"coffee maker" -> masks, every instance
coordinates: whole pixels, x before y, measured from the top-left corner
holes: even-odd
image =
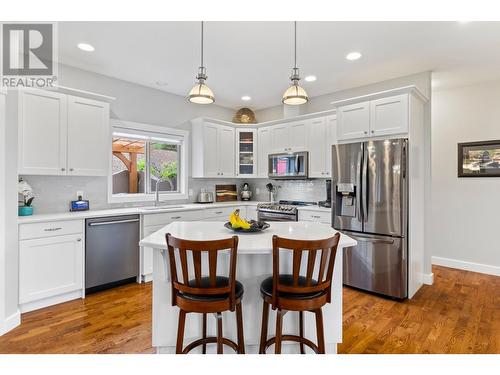
[[[331,208],[332,206],[332,201],[331,197],[332,195],[331,180],[326,180],[326,199],[327,200],[318,202],[318,204],[320,207]]]
[[[244,183],[241,187],[240,194],[241,200],[246,201],[250,200],[252,196],[252,191],[251,191],[248,183]]]

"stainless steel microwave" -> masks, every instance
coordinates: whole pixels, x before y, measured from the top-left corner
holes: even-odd
[[[308,179],[308,152],[296,152],[294,153],[272,154],[268,156],[268,177],[272,179]]]

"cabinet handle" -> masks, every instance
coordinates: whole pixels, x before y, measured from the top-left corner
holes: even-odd
[[[316,218],[318,219],[321,217],[316,215],[311,215],[312,218]]]
[[[373,130],[371,130],[372,135],[374,133],[376,132]]]
[[[364,134],[368,134],[368,132],[366,131],[364,131]]]
[[[173,216],[175,217],[171,217],[171,219],[179,219],[182,217],[180,216]]]
[[[61,171],[65,171],[65,168],[61,168]]]
[[[72,168],[70,168],[69,171],[74,171],[74,169]]]
[[[222,211],[219,211],[215,212],[215,214],[221,214],[224,212]]]
[[[83,240],[80,238],[79,238],[75,241],[80,242]]]
[[[47,232],[57,231],[63,229],[60,227],[57,227],[53,228],[47,228],[43,230]]]

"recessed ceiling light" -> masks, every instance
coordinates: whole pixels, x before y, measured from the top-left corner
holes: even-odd
[[[80,49],[84,51],[90,52],[95,50],[95,48],[91,45],[87,43],[80,43],[76,46]]]
[[[346,55],[346,59],[352,61],[359,59],[362,56],[361,53],[357,52],[351,52]]]
[[[241,100],[246,101],[250,101],[251,99],[251,97],[246,95],[244,96],[243,97],[242,95]]]
[[[310,76],[306,76],[305,79],[304,77],[305,81],[309,82],[313,82],[317,80],[317,77],[313,75],[308,75]]]

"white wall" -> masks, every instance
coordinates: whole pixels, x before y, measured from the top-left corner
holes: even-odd
[[[432,221],[432,254],[434,263],[500,275],[500,246],[497,241],[500,221],[500,178],[457,178],[457,143],[464,142],[500,139],[500,81],[496,81],[435,92],[433,96],[432,131],[432,190],[433,194]]]

